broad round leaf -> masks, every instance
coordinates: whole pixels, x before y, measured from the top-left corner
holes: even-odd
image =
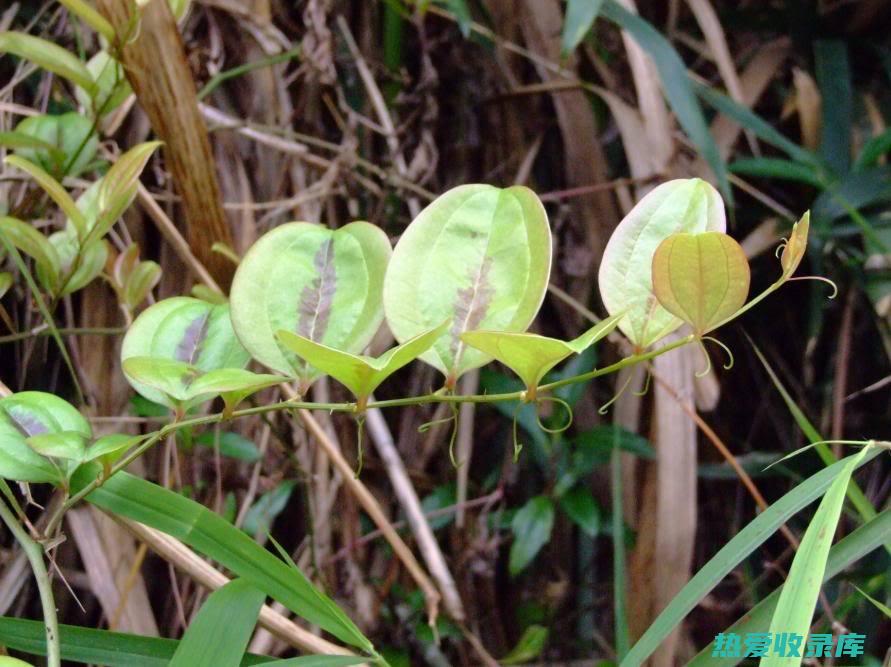
[[[305,386],[320,375],[320,371],[306,364],[278,341],[276,334],[281,330],[295,333],[317,343],[349,353],[358,353],[367,346],[379,327],[383,317],[381,297],[384,273],[391,254],[390,243],[383,231],[368,222],[354,222],[336,230],[305,222],[294,222],[277,227],[259,239],[245,255],[235,275],[230,296],[234,328],[241,342],[254,358],[273,370],[299,377]]]
[[[700,179],[678,179],[660,185],[645,196],[619,224],[609,240],[602,259],[599,274],[599,288],[605,307],[611,315],[626,311],[618,327],[639,348],[646,348],[681,325],[682,321],[659,304],[653,292],[652,271],[653,255],[661,242],[673,234],[684,232],[726,231],[726,223],[724,207],[719,194],[712,186]]]
[[[36,482],[59,482],[64,480],[58,468],[28,444],[29,439],[37,438],[35,444],[39,447],[45,445],[51,449],[56,445],[70,445],[73,439],[82,438],[81,443],[91,437],[91,428],[86,419],[72,406],[62,399],[48,393],[29,391],[13,394],[0,400],[0,476],[17,481]],[[60,434],[62,442],[53,442],[52,438],[46,437]]]
[[[134,357],[144,357],[183,363],[204,372],[225,368],[243,368],[249,360],[249,356],[235,336],[229,316],[229,307],[224,304],[212,304],[189,297],[173,297],[159,302],[142,312],[127,331],[122,344],[121,361]],[[146,399],[172,407],[176,406],[163,391],[128,377],[131,386]]]
[[[16,150],[17,154],[38,165],[59,180],[64,176],[78,176],[95,157],[98,146],[98,139],[90,119],[75,112],[69,112],[61,115],[42,115],[25,118],[15,128],[17,132],[32,136],[56,148],[53,152],[41,149],[23,148]]]
[[[421,358],[445,374],[450,387],[464,371],[486,364],[492,357],[467,346],[459,337],[465,332],[478,329],[517,332],[525,331],[537,313],[546,291],[551,261],[551,236],[546,213],[538,197],[528,188],[518,186],[502,189],[487,185],[477,184],[457,187],[445,193],[424,209],[405,231],[396,247],[384,284],[384,306],[389,327],[398,341],[404,342],[448,320],[452,325]]]
[[[670,313],[690,324],[697,335],[702,335],[726,321],[745,304],[750,282],[750,269],[743,250],[735,240],[721,232],[705,232],[698,234],[681,233],[670,236],[659,245],[653,258],[652,269],[654,292],[661,305]]]

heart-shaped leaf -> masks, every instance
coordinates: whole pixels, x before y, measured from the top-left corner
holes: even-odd
[[[194,365],[180,361],[161,358],[145,357],[130,357],[123,361],[123,369],[130,382],[150,387],[162,393],[166,400],[165,404],[170,405],[182,411],[218,396],[223,397],[229,412],[234,409],[235,405],[249,395],[264,388],[281,382],[286,379],[276,375],[256,374],[246,370],[237,368],[222,368],[205,372]]]
[[[84,442],[91,437],[91,426],[76,409],[64,400],[48,393],[29,391],[10,395],[0,400],[0,476],[17,481],[63,483],[66,475],[51,461],[40,453],[38,449],[48,452],[50,456],[59,457],[64,452],[75,453],[78,446],[82,454]]]
[[[299,377],[304,391],[321,372],[305,363],[281,344],[275,334],[281,330],[295,333],[317,343],[350,353],[360,353],[369,343],[379,327],[383,317],[381,297],[384,273],[391,254],[390,243],[383,231],[367,222],[354,222],[336,230],[305,222],[294,222],[277,227],[259,239],[243,258],[233,280],[231,295],[232,321],[238,337],[254,358],[273,370]]]
[[[283,330],[278,332],[279,339],[285,346],[314,367],[331,376],[345,386],[363,403],[372,392],[385,380],[396,371],[411,362],[428,349],[444,332],[449,323],[445,322],[438,327],[415,337],[375,358],[363,355],[356,355],[341,351],[312,341],[302,336]]]
[[[655,188],[642,199],[620,223],[609,240],[602,259],[599,274],[599,288],[604,304],[610,315],[626,310],[625,316],[620,322],[619,327],[637,348],[646,348],[681,325],[682,321],[659,304],[653,292],[652,270],[653,256],[662,241],[673,234],[685,232],[725,231],[726,223],[723,203],[718,192],[703,180],[694,178],[669,181]]]
[[[141,313],[127,331],[122,344],[121,356],[122,362],[134,357],[146,357],[161,361],[178,362],[201,373],[226,368],[243,368],[249,360],[249,356],[236,337],[231,324],[228,305],[210,303],[189,297],[175,297],[158,302]],[[174,397],[176,401],[187,401],[190,396],[182,393],[182,387],[175,383],[167,387],[169,391],[141,382],[133,376],[128,376],[128,380],[137,392],[151,401],[173,407],[178,405],[167,396]]]
[[[16,151],[17,155],[37,165],[57,179],[67,176],[77,176],[88,166],[95,156],[98,146],[98,140],[90,118],[74,112],[57,115],[41,115],[25,118],[16,127],[16,132],[31,136],[53,147],[54,150],[24,147]]]
[[[405,231],[396,247],[384,283],[384,306],[389,327],[398,341],[404,342],[448,320],[452,325],[420,358],[446,375],[446,386],[453,387],[461,373],[489,362],[492,357],[478,350],[468,349],[460,337],[464,332],[480,329],[514,332],[523,332],[533,320],[543,300],[549,278],[551,259],[551,237],[546,213],[538,197],[528,188],[518,186],[502,189],[487,185],[476,184],[457,187],[442,195],[424,209]]]
[[[704,232],[696,234],[681,233],[670,236],[659,245],[652,259],[652,272],[654,292],[659,302],[667,311],[691,325],[696,335],[701,336],[727,320],[744,305],[749,290],[750,270],[744,251],[736,241],[723,232]]]
[[[469,345],[496,359],[513,370],[525,384],[528,392],[533,392],[545,375],[559,363],[571,355],[580,353],[615,329],[624,313],[619,313],[600,322],[573,340],[566,341],[529,333],[515,333],[491,331],[473,331],[462,334],[461,339]]]

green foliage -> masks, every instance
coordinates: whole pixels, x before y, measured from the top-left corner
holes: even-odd
[[[511,528],[514,535],[514,541],[511,546],[509,558],[509,570],[512,575],[516,575],[525,569],[549,540],[553,526],[554,518],[554,507],[552,501],[545,496],[536,496],[531,499],[520,509],[516,513],[511,523]]]
[[[24,118],[15,128],[15,134],[33,138],[38,145],[16,147],[16,155],[30,162],[34,163],[57,179],[67,176],[76,176],[82,173],[94,158],[98,147],[98,139],[90,119],[75,112],[70,112],[58,115],[41,115]]]
[[[92,76],[82,61],[65,49],[52,42],[23,33],[7,31],[0,33],[0,52],[12,53],[64,78],[81,87],[91,95],[95,94],[97,88]]]
[[[381,295],[384,274],[391,252],[389,241],[380,229],[366,222],[355,222],[333,231],[319,225],[298,222],[279,226],[259,239],[244,257],[235,275],[231,293],[232,322],[239,339],[254,358],[273,370],[298,377],[304,391],[322,372],[301,361],[279,341],[278,332],[284,330],[339,351],[356,355],[367,346],[383,319]]]
[[[724,207],[719,194],[707,183],[699,179],[672,180],[655,188],[642,199],[620,223],[610,238],[603,255],[599,272],[599,288],[604,304],[611,315],[625,312],[618,326],[636,347],[643,349],[648,347],[682,325],[682,321],[658,303],[653,293],[652,267],[654,255],[659,245],[671,235],[682,232],[693,234],[709,231],[724,232],[726,225]]]
[[[443,373],[450,389],[464,372],[487,363],[492,357],[467,347],[459,336],[467,331],[486,329],[505,332],[522,332],[528,327],[540,307],[546,290],[551,261],[551,239],[546,213],[537,196],[529,189],[519,186],[501,189],[486,185],[465,185],[450,190],[425,208],[403,233],[395,250],[384,282],[384,306],[389,327],[398,341],[404,342],[447,321],[451,323],[449,329],[420,358]]]
[[[549,633],[547,628],[543,626],[533,624],[526,628],[517,643],[508,654],[503,657],[498,663],[502,665],[512,665],[525,663],[533,661],[540,655],[546,645]]]
[[[592,27],[603,4],[603,0],[568,0],[561,41],[562,52],[564,57],[571,53],[581,42]]]

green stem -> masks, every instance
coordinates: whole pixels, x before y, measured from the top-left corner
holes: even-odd
[[[44,560],[44,553],[41,545],[31,538],[13,514],[5,502],[0,501],[0,517],[10,530],[20,545],[29,561],[37,584],[43,610],[47,647],[47,661],[48,667],[60,667],[61,661],[57,614],[50,580]]]
[[[89,328],[76,327],[72,328],[58,328],[56,331],[61,335],[120,335],[126,332],[126,328],[116,327],[107,327]],[[4,344],[24,340],[34,336],[54,335],[48,327],[34,331],[19,332],[0,337],[0,344]]]
[[[198,92],[197,98],[200,102],[223,83],[227,80],[240,76],[256,69],[283,63],[301,55],[301,48],[297,47],[282,53],[237,66],[219,73],[210,79],[206,85]]]

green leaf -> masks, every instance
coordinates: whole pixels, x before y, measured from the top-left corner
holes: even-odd
[[[71,197],[58,181],[40,167],[19,155],[13,155],[5,157],[4,162],[29,174],[61,209],[72,223],[77,231],[78,238],[84,239],[86,231],[86,219]]]
[[[706,160],[714,173],[720,190],[732,205],[732,194],[725,165],[698,102],[685,64],[668,40],[648,22],[624,7],[616,0],[605,0],[601,11],[602,15],[628,32],[641,47],[648,53],[656,67],[667,99],[680,124],[700,153]]]
[[[851,130],[853,122],[853,94],[847,48],[845,42],[834,40],[818,40],[814,42],[815,72],[817,82],[824,104],[821,105],[822,115],[820,152],[826,162],[840,175],[849,171],[851,156]]]
[[[549,632],[547,628],[540,625],[529,625],[524,631],[517,643],[508,654],[503,657],[498,663],[502,665],[512,665],[525,663],[534,661],[541,653],[544,649],[548,638]]]
[[[112,464],[129,449],[145,438],[140,435],[135,436],[124,434],[111,434],[100,437],[87,448],[83,458],[84,462],[87,462],[99,459],[104,463],[110,466]]]
[[[265,599],[265,594],[243,579],[235,579],[215,591],[208,597],[187,629],[170,663],[170,667],[238,667],[255,627],[258,614]]]
[[[0,33],[0,52],[8,52],[32,62],[38,66],[65,78],[91,93],[95,92],[96,87],[91,75],[84,64],[75,56],[65,49],[50,41],[19,32],[6,31]]]
[[[265,663],[266,667],[348,667],[368,662],[367,658],[348,656],[332,656],[304,656],[273,661],[268,663]]]
[[[845,570],[885,542],[891,528],[891,509],[882,512],[847,536],[830,549],[826,570],[824,574],[824,583]],[[734,633],[743,636],[747,634],[767,631],[782,588],[781,586],[744,614],[741,619],[725,630],[725,634]],[[714,642],[703,649],[686,667],[730,667],[740,662],[742,658],[728,658],[713,656]]]
[[[86,497],[87,501],[102,509],[140,522],[173,536],[247,581],[310,623],[316,624],[341,640],[369,652],[373,651],[373,645],[329,598],[317,590],[300,571],[290,567],[218,515],[197,503],[174,492],[120,471]],[[83,466],[72,479],[72,489],[75,493],[94,478],[97,470],[90,471]]]
[[[146,309],[137,317],[124,336],[121,352],[122,363],[132,357],[147,357],[185,364],[203,373],[223,368],[242,368],[249,360],[249,356],[235,336],[230,318],[228,304],[215,305],[189,297],[173,297],[159,302]],[[178,400],[189,400],[188,390],[176,383],[168,384],[173,378],[162,378],[158,378],[172,393],[131,379],[131,384],[137,392],[153,402],[176,407],[166,396],[179,396]],[[167,365],[168,372],[173,372],[174,367]]]
[[[449,323],[445,322],[438,327],[414,337],[393,348],[376,358],[363,355],[355,355],[331,348],[289,331],[281,330],[277,332],[277,336],[283,345],[315,368],[329,375],[348,388],[360,401],[364,401],[379,385],[395,372],[415,359],[429,348],[445,331]]]
[[[78,176],[94,158],[98,147],[98,137],[89,118],[73,112],[56,115],[42,115],[25,118],[16,127],[16,132],[31,136],[54,148],[50,149],[23,147],[15,152],[23,158],[37,165],[57,179],[61,179],[65,176]]]
[[[61,653],[64,660],[79,663],[104,665],[108,667],[167,667],[180,641],[176,640],[145,636],[60,624],[59,629]],[[43,621],[29,620],[0,616],[0,643],[9,648],[36,655],[46,655],[46,640]],[[244,657],[243,665],[276,664],[271,658],[249,654]]]
[[[527,567],[550,538],[554,519],[554,508],[550,499],[545,496],[539,495],[531,499],[515,514],[511,524],[514,540],[510,550],[509,561],[509,572],[514,577]]]
[[[60,4],[64,5],[71,13],[75,15],[110,42],[114,42],[116,33],[113,27],[100,13],[84,0],[59,0]]]
[[[39,454],[48,458],[67,459],[80,462],[84,456],[87,437],[83,433],[76,431],[61,431],[57,432],[37,434],[26,439],[27,444]]]
[[[529,189],[519,186],[503,189],[478,184],[457,187],[440,196],[423,210],[404,232],[397,245],[384,282],[384,307],[389,327],[398,341],[404,342],[449,320],[451,327],[420,358],[446,375],[446,385],[452,388],[461,374],[488,362],[491,358],[480,351],[469,349],[459,338],[463,332],[480,329],[510,332],[524,332],[539,309],[547,287],[551,260],[551,239],[546,213],[538,197]]]
[[[54,246],[46,237],[29,224],[7,216],[1,216],[0,221],[0,235],[4,235],[10,243],[33,259],[38,270],[45,279],[41,281],[48,292],[53,292],[58,285],[61,260]]]
[[[738,159],[728,166],[732,173],[765,178],[784,180],[803,183],[819,189],[825,188],[828,184],[813,165],[780,158],[773,158],[760,157]]]
[[[276,335],[281,330],[292,332],[331,348],[353,354],[361,352],[370,342],[383,318],[381,295],[384,272],[391,253],[390,243],[383,231],[367,222],[354,222],[335,230],[304,222],[283,224],[262,236],[245,255],[236,272],[231,291],[232,321],[239,338],[253,357],[271,369],[290,375],[295,374],[301,379],[304,390],[321,374],[319,370],[306,365],[282,345]]]
[[[878,135],[871,138],[862,147],[853,167],[853,171],[861,171],[876,166],[880,158],[891,151],[891,129],[888,129]]]
[[[561,43],[564,57],[572,53],[592,27],[603,4],[603,0],[568,0],[564,21]]]
[[[245,515],[242,527],[249,535],[262,535],[269,532],[272,524],[275,519],[286,507],[296,485],[296,480],[286,480],[267,493],[263,494]]]
[[[87,91],[79,87],[75,88],[75,95],[80,105],[85,109],[93,111],[98,115],[106,116],[117,108],[125,101],[132,91],[124,72],[123,66],[106,51],[101,49],[87,62],[86,67],[96,82],[96,91],[94,95],[90,95]]]
[[[54,145],[37,137],[18,131],[9,131],[7,132],[0,132],[0,146],[4,146],[21,153],[22,149],[45,153],[50,159],[53,164],[60,164],[64,162],[66,155]]]
[[[11,657],[7,656],[0,656],[0,667],[32,667],[32,665],[16,658]]]
[[[615,329],[624,313],[619,313],[598,323],[570,342],[535,334],[492,331],[472,331],[461,334],[461,340],[470,346],[496,359],[512,369],[524,383],[529,391],[534,391],[545,375],[559,363],[572,354],[579,354],[593,344],[606,336]]]
[[[12,274],[8,272],[0,272],[0,300],[7,293],[12,286],[14,282]]]
[[[583,530],[589,537],[596,537],[599,532],[601,523],[601,510],[590,490],[581,485],[577,485],[559,497],[559,502],[561,507],[571,520]]]
[[[821,496],[847,465],[853,457],[847,457],[811,476],[772,504],[741,530],[729,541],[698,571],[658,616],[621,662],[621,667],[631,667],[643,664],[661,643],[684,618],[713,588],[743,560],[762,544],[793,515]],[[856,467],[861,466],[876,457],[880,452],[874,449],[857,462]]]
[[[808,527],[797,551],[772,619],[770,629],[771,633],[787,632],[807,636],[825,572],[828,555],[841,513],[848,485],[854,472],[870,448],[865,447],[857,454],[849,457],[826,493]],[[791,664],[801,664],[801,659],[790,659],[773,652],[761,661],[761,667],[780,667]]]
[[[697,335],[701,336],[728,320],[744,305],[749,291],[750,272],[745,253],[737,242],[723,232],[703,232],[696,234],[681,233],[670,236],[659,245],[652,259],[652,278],[655,295],[662,307],[672,314],[690,324]]]
[[[618,326],[634,345],[642,349],[649,346],[680,326],[683,322],[660,305],[653,292],[652,271],[653,257],[660,243],[674,233],[724,232],[726,227],[724,205],[717,191],[702,179],[678,179],[661,184],[646,195],[619,224],[608,241],[599,269],[599,290],[606,309],[612,315],[625,312]]]
[[[142,261],[137,264],[125,282],[122,296],[124,304],[132,310],[145,300],[150,292],[160,281],[162,271],[159,265],[153,261]]]
[[[40,448],[55,452],[62,451],[71,446],[71,440],[76,436],[86,439],[91,437],[91,426],[76,409],[64,400],[48,393],[31,391],[14,393],[0,400],[0,477],[17,481],[57,483],[63,481],[63,475],[55,465],[29,444],[29,440]],[[57,440],[47,436],[60,436]]]
[[[865,598],[888,618],[891,618],[891,610],[888,606],[871,596],[860,588],[855,586],[859,593]]]
[[[233,432],[223,432],[219,434],[219,450],[221,455],[250,463],[258,461],[261,457],[259,449],[252,441],[237,433]],[[200,445],[212,448],[214,447],[216,435],[213,430],[208,430],[195,439],[195,442]]]
[[[55,249],[59,260],[59,275],[57,288],[53,291],[56,296],[65,296],[79,290],[94,280],[104,269],[108,256],[108,245],[103,239],[93,241],[81,246],[78,241],[73,230],[66,229],[52,234],[47,239]],[[42,284],[50,285],[51,276],[47,276],[44,269],[38,264],[37,274]]]

